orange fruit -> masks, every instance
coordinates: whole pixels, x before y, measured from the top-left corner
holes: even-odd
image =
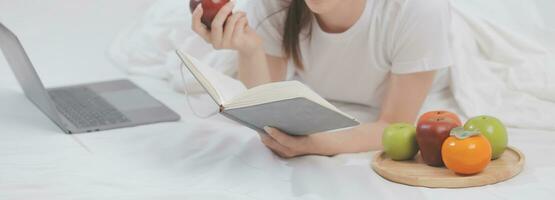
[[[450,137],[445,140],[442,146],[442,159],[446,167],[458,174],[469,175],[478,173],[484,170],[490,162],[492,149],[490,144],[487,138],[478,132],[472,134],[467,132],[461,135],[452,134],[458,130],[453,130]],[[461,128],[455,128],[462,132]]]

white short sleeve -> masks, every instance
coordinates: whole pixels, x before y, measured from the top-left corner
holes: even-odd
[[[264,0],[249,0],[246,4],[241,6],[239,9],[245,11],[249,20],[249,24],[263,40],[263,45],[267,54],[279,57],[285,57],[282,48],[282,42],[283,24],[285,20],[288,5],[288,1]]]
[[[402,74],[434,70],[447,67],[452,64],[449,47],[450,41],[449,37],[450,23],[449,4],[448,0],[428,0],[424,1],[412,0],[406,0],[401,3],[395,20],[390,23],[395,23],[390,30],[392,35],[389,49],[390,51],[391,72],[397,74]]]

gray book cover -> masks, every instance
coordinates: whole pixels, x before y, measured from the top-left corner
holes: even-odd
[[[297,98],[282,100],[268,103],[245,107],[229,109],[223,108],[221,113],[225,116],[246,126],[259,132],[264,132],[263,127],[268,126],[276,128],[291,135],[304,135],[355,126],[359,124],[359,122],[309,100],[307,98]]]

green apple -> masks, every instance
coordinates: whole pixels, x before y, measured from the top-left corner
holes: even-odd
[[[418,146],[416,140],[416,129],[413,125],[405,123],[396,123],[392,124],[385,129],[382,136],[382,144],[385,152],[391,159],[399,161],[402,160],[407,160],[411,159],[415,156],[418,151]]]
[[[481,115],[483,116],[478,116],[470,119],[465,123],[464,128],[466,130],[477,130],[481,132],[489,141],[491,145],[492,151],[492,160],[499,158],[505,150],[508,144],[508,137],[506,129],[502,122],[496,118],[491,116]]]

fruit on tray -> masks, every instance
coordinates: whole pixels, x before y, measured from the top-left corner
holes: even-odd
[[[466,175],[471,175],[479,173],[484,170],[491,161],[502,156],[508,144],[508,137],[506,128],[500,120],[491,116],[483,115],[471,118],[462,126],[461,120],[456,114],[446,111],[431,111],[425,113],[418,118],[416,128],[410,124],[402,123],[392,124],[383,131],[382,142],[385,154],[393,160],[399,161],[413,159],[419,149],[423,161],[428,165],[437,167],[445,165],[449,169],[453,171],[457,174]]]
[[[466,130],[477,130],[488,139],[491,145],[492,153],[492,159],[496,159],[500,157],[503,153],[507,147],[508,143],[508,137],[506,129],[504,125],[501,121],[494,117],[485,115],[481,115],[483,116],[478,116],[470,119],[465,123],[464,128]]]
[[[443,143],[449,136],[451,129],[458,127],[460,122],[450,117],[445,117],[430,117],[426,119],[419,119],[418,121],[416,133],[416,140],[420,150],[423,159],[425,163],[431,166],[443,166],[441,151]]]
[[[203,15],[201,19],[201,21],[209,30],[210,28],[213,20],[217,14],[220,9],[230,1],[228,0],[190,0],[190,4],[189,4],[191,12],[193,12],[195,8],[196,8],[198,4],[202,4],[203,11]]]
[[[412,159],[417,154],[418,150],[418,146],[416,140],[416,129],[413,125],[405,123],[396,123],[388,126],[384,131],[382,138],[382,143],[385,153],[393,160],[401,161],[402,160],[408,160]]]
[[[484,170],[490,162],[492,150],[488,139],[477,130],[466,130],[462,127],[458,127],[451,130],[450,137],[445,140],[442,147],[442,158],[447,168],[459,174],[470,175],[478,173]]]
[[[454,113],[447,111],[441,110],[437,110],[439,111],[430,111],[423,114],[419,117],[418,122],[430,119],[431,118],[436,118],[440,117],[449,118],[453,120],[458,126],[462,126],[462,123],[459,117]]]

